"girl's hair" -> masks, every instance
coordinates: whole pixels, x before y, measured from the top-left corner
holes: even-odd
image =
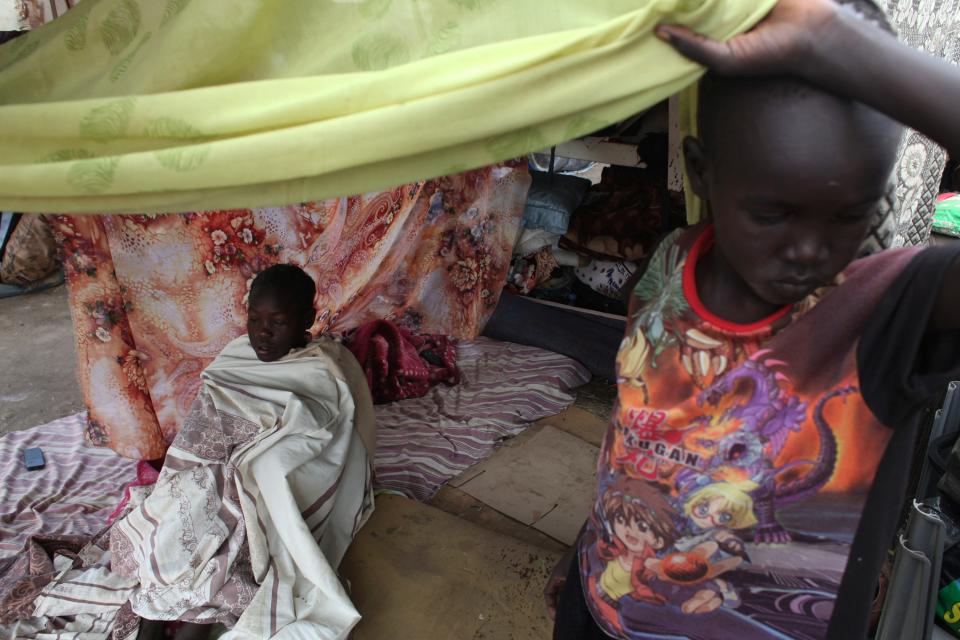
[[[733,483],[729,482],[720,482],[705,486],[689,496],[684,505],[684,513],[688,518],[692,516],[694,507],[698,504],[705,501],[710,502],[718,498],[723,500],[722,509],[728,512],[732,518],[727,527],[733,529],[744,529],[758,524],[753,509],[753,500],[748,493],[758,486],[752,482]]]
[[[291,264],[278,264],[261,271],[252,282],[250,290],[250,298],[269,293],[280,296],[295,305],[298,310],[307,310],[313,307],[316,291],[316,286],[312,278],[299,267]]]

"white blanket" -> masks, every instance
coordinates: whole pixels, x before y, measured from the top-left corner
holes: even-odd
[[[109,533],[109,552],[96,555],[106,544],[92,545],[85,559],[68,568],[37,597],[35,626],[45,620],[59,620],[59,637],[103,638],[104,621],[116,618],[112,636],[131,639],[137,630],[116,613],[126,601],[137,615],[152,619],[224,622],[233,627],[224,638],[345,638],[360,618],[334,572],[354,536],[373,510],[369,451],[373,450],[373,409],[362,371],[350,353],[332,341],[320,340],[278,362],[260,363],[245,336],[230,343],[202,375],[202,388],[183,427],[169,450],[159,479],[150,494],[113,525]]]

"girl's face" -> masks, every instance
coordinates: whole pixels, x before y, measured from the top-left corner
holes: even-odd
[[[285,356],[294,348],[306,346],[306,333],[313,321],[313,310],[300,310],[286,297],[268,292],[250,296],[248,312],[247,329],[251,344],[259,360],[266,362],[276,361]]]
[[[716,497],[712,499],[705,499],[696,503],[691,511],[691,519],[695,525],[701,529],[708,529],[729,527],[733,519],[733,515],[725,508],[724,499],[720,497]]]
[[[771,84],[750,78],[728,82],[711,98],[719,115],[706,119],[708,146],[702,146],[698,163],[697,141],[688,139],[685,156],[699,177],[692,177],[700,196],[709,202],[716,228],[715,248],[705,255],[703,282],[698,271],[698,285],[725,293],[713,311],[728,319],[747,322],[734,316],[745,306],[760,317],[800,300],[833,279],[855,258],[873,220],[877,205],[884,194],[899,144],[901,127],[888,118],[868,108],[817,90],[783,91]]]
[[[628,519],[622,514],[616,514],[613,524],[614,534],[624,544],[628,551],[635,553],[643,553],[648,547],[657,550],[663,548],[663,540],[654,533],[647,524],[641,520]]]

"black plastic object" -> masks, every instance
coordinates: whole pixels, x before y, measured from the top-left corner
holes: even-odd
[[[24,450],[23,455],[25,465],[28,471],[43,469],[45,466],[45,459],[42,450],[39,448],[29,448]]]
[[[593,375],[610,380],[615,380],[614,366],[617,352],[625,332],[626,321],[578,312],[571,308],[562,308],[540,304],[521,296],[504,293],[497,308],[487,324],[483,335],[494,339],[518,343],[549,350],[579,360]]]
[[[954,505],[960,505],[960,444],[955,440],[960,428],[960,383],[954,382],[949,385],[943,408],[937,414],[933,429],[928,456],[930,461],[925,470],[929,472],[921,480],[921,489],[930,491],[931,485],[937,486],[942,494],[953,501]],[[944,460],[943,453],[950,439],[949,435],[954,435],[954,444]]]

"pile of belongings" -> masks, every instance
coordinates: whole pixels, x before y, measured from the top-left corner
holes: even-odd
[[[513,293],[527,295],[555,278],[554,273],[564,267],[574,268],[586,262],[574,252],[560,248],[559,243],[563,235],[567,233],[574,210],[580,205],[590,188],[590,180],[575,176],[534,170],[521,225],[522,231],[513,250],[513,258],[507,280],[507,290]]]
[[[639,156],[650,160],[645,168],[610,165],[603,168],[600,182],[593,185],[582,177],[531,170],[533,179],[523,217],[523,230],[516,245],[506,287],[509,292],[621,315],[625,314],[625,290],[643,260],[653,249],[658,239],[683,212],[682,198],[676,197],[667,190],[666,136],[655,131],[645,132],[637,147]]]

